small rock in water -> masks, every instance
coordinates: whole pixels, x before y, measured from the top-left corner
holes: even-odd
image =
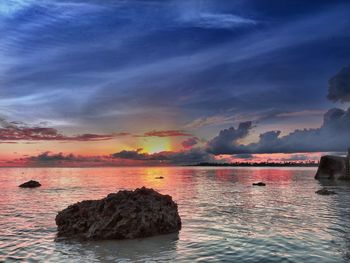
[[[158,176],[160,177],[155,177],[155,179],[164,179],[164,177],[162,176]]]
[[[62,237],[79,238],[91,240],[114,239],[127,239],[147,237],[156,235],[173,233],[178,232],[181,228],[181,220],[178,211],[177,204],[173,201],[171,196],[161,194],[152,189],[143,187],[132,191],[123,190],[116,193],[112,193],[100,200],[89,200],[76,203],[58,213],[56,217],[56,221],[58,233],[57,236]]]
[[[337,193],[331,190],[326,189],[328,188],[323,188],[315,192],[316,193],[320,195],[333,195]]]
[[[42,185],[38,182],[33,180],[29,180],[31,181],[28,181],[20,185],[19,186],[19,187],[24,188],[32,188],[39,187]]]
[[[266,186],[266,184],[262,182],[257,182],[259,183],[254,183],[251,185],[256,186]]]

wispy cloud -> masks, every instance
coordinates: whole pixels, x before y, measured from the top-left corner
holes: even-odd
[[[258,22],[255,20],[232,14],[208,13],[198,12],[200,13],[196,13],[188,14],[182,17],[180,21],[185,25],[189,26],[206,28],[219,29],[232,29],[243,26],[252,25],[256,25]]]
[[[228,124],[233,122],[235,118],[234,116],[227,116],[218,115],[214,116],[204,117],[197,118],[186,124],[185,127],[189,129],[198,129],[207,126],[214,126]]]
[[[279,113],[275,116],[278,117],[296,117],[313,116],[322,116],[324,115],[326,111],[324,110],[303,110],[301,111],[287,112]]]
[[[31,5],[36,2],[33,0],[10,0],[6,1],[1,1],[0,4],[0,15],[5,16],[11,16],[16,13],[22,10],[23,10]]]
[[[213,135],[214,127],[246,119],[253,120],[250,115],[260,119],[261,114],[269,111],[283,114],[278,117],[309,116],[305,109],[322,109],[326,103],[321,91],[324,78],[347,57],[348,5],[330,5],[310,8],[296,15],[274,20],[270,23],[262,23],[269,18],[258,10],[241,11],[234,3],[243,1],[171,1],[106,1],[11,0],[0,2],[0,29],[3,34],[0,40],[0,83],[1,89],[0,116],[36,123],[42,120],[48,120],[57,124],[58,133],[66,134],[70,131],[88,130],[107,135],[120,126],[134,134],[157,127],[156,123],[165,123],[159,129],[177,129],[179,133],[153,133],[149,136],[181,136],[182,132],[189,136],[193,129],[197,129],[200,137]],[[265,4],[259,4],[278,13],[276,7]]]
[[[185,132],[187,131],[179,130],[155,130],[144,133],[143,135],[134,135],[137,137],[185,137],[192,136],[192,134]]]

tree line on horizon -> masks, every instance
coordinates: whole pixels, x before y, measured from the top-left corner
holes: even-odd
[[[227,163],[207,162],[203,162],[193,165],[194,166],[211,166],[230,167],[281,167],[313,167],[318,166],[319,162],[320,161],[292,161],[276,162],[272,162],[264,161],[262,162],[235,162]]]

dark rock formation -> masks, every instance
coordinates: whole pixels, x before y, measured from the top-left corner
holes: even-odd
[[[42,185],[38,182],[33,180],[29,180],[31,181],[28,181],[20,185],[19,186],[19,187],[24,188],[32,188],[39,187]]]
[[[158,176],[160,177],[155,177],[155,179],[164,179],[164,177],[162,176]]]
[[[316,193],[320,195],[333,195],[337,193],[335,192],[327,189],[327,188],[323,188],[315,192]]]
[[[326,155],[321,157],[319,165],[317,172],[315,176],[316,179],[345,179],[346,171],[346,159],[345,157],[337,156]]]
[[[266,186],[266,184],[262,182],[257,182],[259,183],[254,183],[251,185],[256,186]]]
[[[87,239],[126,239],[147,237],[161,234],[165,234],[177,232],[181,229],[181,220],[178,213],[177,205],[169,195],[163,195],[153,190],[143,187],[132,191],[120,191],[117,193],[112,193],[100,200],[91,200],[79,202],[70,206],[57,214],[56,219],[56,223],[58,227],[58,237],[69,237]]]

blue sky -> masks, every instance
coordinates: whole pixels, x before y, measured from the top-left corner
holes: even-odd
[[[279,1],[275,0],[209,1],[125,1],[101,1],[9,0],[0,3],[0,117],[8,121],[18,121],[31,125],[40,125],[53,127],[66,134],[129,132],[133,134],[141,134],[151,130],[184,130],[200,138],[211,139],[221,130],[245,121],[253,121],[253,126],[245,141],[250,143],[257,139],[262,132],[279,129],[284,136],[296,129],[321,127],[324,112],[333,107],[347,108],[348,103],[332,102],[327,99],[328,80],[350,62],[350,3],[346,1]]]

